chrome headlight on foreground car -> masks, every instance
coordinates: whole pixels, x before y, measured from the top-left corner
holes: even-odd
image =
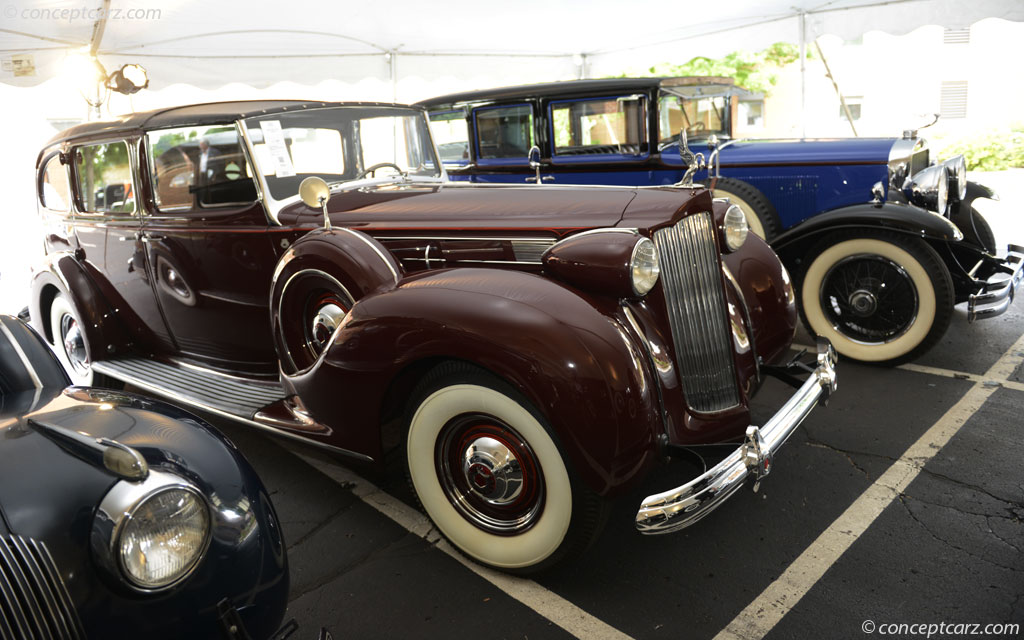
[[[957,201],[961,201],[966,197],[967,183],[967,170],[965,157],[961,154],[948,159],[941,164],[947,169],[949,184],[949,193],[952,198]]]
[[[654,244],[649,238],[642,237],[635,243],[630,262],[630,271],[632,279],[632,287],[635,294],[639,296],[644,296],[654,287],[660,274],[660,267],[657,249]]]
[[[943,165],[934,165],[924,169],[907,179],[902,188],[903,193],[912,204],[937,212],[945,216],[948,198],[949,182],[947,168]]]
[[[736,251],[744,244],[749,232],[749,226],[744,213],[738,205],[732,204],[727,210],[723,220],[723,232],[726,245],[729,251]]]
[[[92,535],[93,549],[96,561],[114,575],[125,579],[135,590],[154,591],[170,587],[190,575],[206,552],[211,536],[211,517],[208,502],[198,489],[178,476],[164,472],[152,470],[143,482],[119,481],[107,494],[101,503],[94,520]]]

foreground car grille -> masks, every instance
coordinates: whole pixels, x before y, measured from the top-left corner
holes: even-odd
[[[0,638],[23,639],[83,639],[85,636],[65,586],[46,546],[43,542],[19,536],[0,536]]]
[[[731,342],[715,237],[715,227],[710,213],[698,213],[683,219],[677,225],[655,232],[654,239],[659,255],[663,287],[682,386],[689,405],[693,410],[707,412],[724,410],[739,404]]]

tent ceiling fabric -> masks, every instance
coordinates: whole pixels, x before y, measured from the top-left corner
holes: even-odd
[[[732,0],[718,4],[698,4],[702,11],[686,11],[687,3],[641,0],[626,3],[603,0],[522,0],[453,5],[457,10],[410,0],[391,0],[386,3],[299,0],[262,7],[257,2],[243,5],[195,0],[167,0],[151,3],[113,0],[97,55],[109,71],[131,61],[148,68],[154,89],[178,82],[211,89],[234,81],[262,88],[282,80],[312,85],[328,78],[353,83],[370,77],[388,81],[393,77],[476,77],[554,79],[578,76],[582,60],[588,74],[617,73],[630,66],[686,60],[698,55],[716,57],[737,49],[755,50],[777,41],[798,42],[802,12],[807,41],[829,33],[848,39],[874,29],[898,35],[931,23],[952,28],[965,27],[987,16],[1024,22],[1024,3],[1020,0],[754,0]],[[0,82],[31,87],[60,73],[67,53],[89,44],[104,2],[98,0],[8,0],[0,9]],[[705,8],[713,6],[721,10],[712,16]]]

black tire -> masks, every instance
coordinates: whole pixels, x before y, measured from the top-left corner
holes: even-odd
[[[798,288],[801,318],[811,334],[828,338],[839,353],[849,359],[875,364],[894,365],[914,359],[928,350],[943,336],[950,322],[954,301],[954,289],[948,269],[934,249],[921,239],[890,232],[866,231],[833,233],[817,244],[808,255]]]
[[[81,322],[75,309],[66,295],[58,292],[50,305],[49,316],[50,335],[52,339],[51,346],[58,359],[75,385],[101,387],[111,389],[123,389],[125,383],[94,371],[91,365],[92,360],[91,348],[85,335],[81,330]]]
[[[714,190],[714,197],[728,197],[731,203],[736,204],[742,209],[748,220],[752,232],[768,242],[772,241],[782,230],[781,223],[775,208],[763,193],[748,183],[735,179],[722,177],[717,180]]]
[[[406,473],[421,506],[444,536],[461,552],[476,562],[510,573],[529,575],[581,556],[597,538],[607,518],[608,503],[578,480],[557,443],[557,437],[534,407],[506,383],[487,372],[467,364],[453,362],[440,365],[427,374],[414,391],[406,421]],[[511,455],[516,465],[492,464]]]
[[[987,220],[972,206],[971,209],[971,217],[974,227],[974,237],[979,244],[988,252],[992,254],[996,254],[997,248],[995,237],[993,232]]]

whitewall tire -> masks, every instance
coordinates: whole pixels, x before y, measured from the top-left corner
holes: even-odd
[[[940,339],[947,329],[952,314],[953,286],[947,269],[933,249],[917,238],[882,232],[874,233],[866,232],[862,235],[834,234],[811,251],[800,285],[801,314],[811,334],[828,338],[839,353],[850,359],[879,364],[897,364],[917,357]]]
[[[602,510],[594,505],[601,500],[575,482],[555,440],[539,416],[503,384],[488,375],[455,366],[429,380],[424,391],[413,395],[418,399],[408,423],[406,447],[408,478],[423,508],[440,531],[462,552],[481,564],[516,573],[533,573],[585,549],[596,535],[604,518],[591,518]]]
[[[718,178],[713,193],[714,198],[728,198],[731,204],[736,204],[744,213],[751,231],[763,240],[770,241],[781,232],[781,226],[774,208],[764,195],[752,186],[742,181],[728,178]]]

